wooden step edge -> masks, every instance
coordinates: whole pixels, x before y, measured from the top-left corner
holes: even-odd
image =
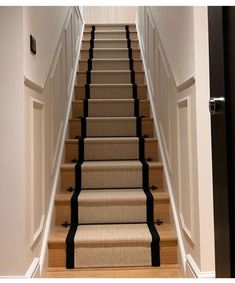
[[[123,41],[121,42],[127,41],[126,37],[125,39],[95,39],[93,40],[102,41]],[[82,43],[86,42],[90,42],[90,39],[82,39]],[[140,40],[137,39],[131,39],[131,42],[135,42],[133,41],[137,42]]]
[[[129,58],[94,58],[91,60],[98,61],[119,61],[117,62],[124,61],[129,61]],[[86,63],[89,61],[86,59],[80,59],[79,62],[82,63]],[[134,64],[136,62],[141,62],[144,60],[140,59],[133,59]]]
[[[132,118],[134,117],[135,119],[134,115],[133,117],[96,117],[100,120],[103,118],[107,118],[106,120],[108,120],[108,118],[112,118],[112,119],[115,118],[123,118],[125,121],[125,118]],[[78,118],[71,118],[70,117],[69,122],[71,121],[74,122],[76,121],[78,122],[82,119]],[[142,118],[142,121],[153,121],[153,118],[149,117],[145,117],[147,118]],[[95,117],[89,117],[92,118],[97,118]],[[87,118],[89,118],[88,116]]]
[[[101,48],[97,47],[99,48],[93,48],[93,51],[98,50],[105,50],[105,51],[109,50],[113,51],[124,50],[128,50],[127,46],[126,48],[109,48],[99,47]],[[132,52],[139,51],[140,53],[140,48],[132,48]],[[88,52],[89,52],[89,49],[85,48],[81,48],[81,52],[85,51]]]
[[[126,33],[126,30],[95,30],[95,32],[100,33],[118,33],[123,32],[121,33]],[[137,34],[137,31],[130,30],[129,33],[130,34]],[[91,31],[88,31],[84,30],[83,34],[91,34]]]
[[[159,267],[137,267],[107,268],[84,268],[69,270],[65,268],[51,268],[53,267],[48,268],[47,272],[45,276],[47,278],[106,278],[163,278],[183,278],[179,270],[178,265],[169,264],[167,265],[162,265]]]
[[[53,248],[62,247],[66,248],[66,240],[65,242],[69,229],[70,228],[59,227],[61,226],[55,226],[51,232],[48,238],[48,249]],[[166,223],[164,223],[159,226],[155,225],[160,237],[160,244],[161,246],[172,245],[176,245],[177,243],[177,235],[170,224]]]
[[[118,99],[117,97],[117,99],[113,98],[109,99],[91,99],[89,98],[88,100],[92,101],[96,100],[94,101],[100,101],[98,102],[105,101],[105,102],[112,101],[110,102],[116,101],[120,102],[121,101],[131,100],[131,101],[135,99],[134,98],[122,99],[123,98]],[[74,99],[72,102],[72,104],[77,104],[82,103],[85,101],[83,100],[78,100]],[[148,99],[139,99],[139,103],[150,103],[150,100]]]
[[[77,144],[78,143],[78,139],[66,139],[65,142],[67,144]],[[153,143],[158,142],[158,139],[156,138],[145,138],[145,141],[149,143]],[[89,138],[89,139],[93,139],[91,138],[93,137]]]
[[[153,161],[151,162],[147,162],[149,166],[149,168],[154,169],[161,169],[163,168],[163,164],[161,162]],[[75,163],[63,163],[65,164],[61,164],[60,168],[62,169],[60,170],[74,170],[75,166]],[[109,162],[109,160],[105,160],[106,163],[107,162]],[[105,161],[97,161],[98,162],[104,162]],[[110,160],[110,162],[114,162],[111,160]],[[90,161],[86,161],[84,162],[88,162]]]
[[[101,26],[127,26],[125,25],[132,26],[136,26],[136,24],[134,23],[88,23],[90,24],[85,24],[85,27],[98,26],[98,27]]]
[[[170,197],[169,199],[169,194],[167,192],[163,192],[153,191],[151,192],[154,198],[154,202],[157,203],[169,203]],[[68,192],[69,193],[63,193],[59,192],[61,193],[57,193],[55,200],[55,204],[70,204],[70,202],[72,194]]]
[[[102,73],[106,74],[115,73],[131,73],[131,70],[92,70],[89,72],[94,73]],[[77,71],[77,74],[86,75],[87,71]],[[146,72],[142,71],[135,71],[135,74],[143,74]]]
[[[132,86],[132,84],[130,83],[126,83],[128,84],[91,84],[91,86],[96,87],[96,86],[99,87],[105,87],[106,85],[110,86],[110,85],[114,87],[115,86],[120,87],[117,85],[122,85],[127,86],[125,85]],[[86,84],[78,84],[74,86],[76,88],[74,89],[84,88]],[[145,84],[137,84],[137,87],[142,87],[147,88],[147,85]]]
[[[71,271],[75,272],[82,271],[91,271],[110,270],[121,270],[119,271],[126,270],[147,270],[166,269],[178,269],[180,265],[176,264],[161,264],[163,265],[156,267],[150,266],[146,266],[128,267],[98,267],[88,268],[84,268],[69,270],[64,267],[48,267],[47,271],[50,272],[58,272]]]

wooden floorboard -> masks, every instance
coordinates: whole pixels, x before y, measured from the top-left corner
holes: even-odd
[[[64,268],[49,268],[46,277],[49,278],[183,278],[179,270],[178,265],[168,265],[166,266],[162,266],[159,268],[149,267],[143,268],[145,267],[125,268],[103,268],[83,269],[79,269],[67,270]]]

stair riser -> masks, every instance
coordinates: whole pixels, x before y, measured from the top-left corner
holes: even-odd
[[[160,242],[160,257],[161,265],[168,264],[177,264],[177,242],[175,241],[170,241],[166,242]],[[55,245],[51,246],[49,244],[49,248],[48,263],[49,267],[62,267],[66,266],[66,249],[65,244],[63,245],[59,245],[59,243],[56,247]]]
[[[94,223],[121,223],[135,222],[132,218],[129,219],[125,218],[129,215],[132,215],[132,205],[122,206],[115,206],[115,214],[120,215],[118,219],[113,218],[105,219],[105,215],[112,216],[113,211],[113,207],[106,206],[101,203],[94,207],[89,207],[87,211],[88,214],[83,213],[83,217],[81,217],[81,213],[78,213],[80,218],[79,219],[79,223],[88,223],[89,220],[85,218],[85,215],[89,215],[93,219]],[[66,221],[69,223],[71,222],[71,210],[70,201],[65,202],[56,201],[55,206],[55,216],[56,214],[55,225],[59,226]],[[154,220],[161,219],[165,223],[169,223],[169,200],[158,200],[160,201],[154,200]],[[146,206],[142,206],[142,216],[146,216]],[[140,217],[136,222],[144,222],[146,221],[146,217]],[[124,214],[127,215],[123,217],[122,221],[120,221],[120,216]],[[102,220],[97,216],[101,214],[103,215]]]
[[[111,73],[105,72],[92,72],[91,70],[91,83],[94,84],[104,84],[108,82],[111,84],[119,84],[117,83],[124,84],[130,84],[131,82],[131,76],[130,72],[109,72]],[[78,72],[77,75],[77,80],[78,84],[86,84],[87,80],[87,76],[86,72]],[[144,76],[144,72],[135,72],[135,80],[136,84],[144,84],[145,81]]]
[[[138,159],[139,153],[138,145],[131,143],[127,144],[127,143],[107,143],[106,144],[96,143],[90,143],[86,145],[85,142],[84,148],[84,152],[85,160],[114,160],[118,159],[123,160],[130,159],[128,160]],[[79,158],[78,141],[66,141],[65,146],[66,163],[71,163],[72,160]],[[150,158],[154,161],[158,161],[157,140],[153,140],[145,139],[145,158]],[[129,150],[131,146],[132,150]]]
[[[115,61],[107,61],[103,60],[105,61],[95,62],[93,60],[92,66],[92,70],[128,70],[130,69],[129,60],[124,62],[121,62],[117,60]],[[139,71],[143,71],[142,61],[138,60],[139,61],[134,60],[133,63],[133,68],[136,72]],[[79,62],[79,71],[83,71],[83,72],[88,70],[88,62],[85,60],[83,60]]]
[[[105,137],[111,136],[109,137],[122,136],[131,137],[136,136],[136,121],[134,120],[129,121],[107,122],[100,121],[96,120],[98,121],[87,121],[87,137]],[[76,119],[71,119],[69,122],[69,138],[74,138],[77,136],[81,137],[81,121]],[[149,137],[153,137],[153,123],[152,119],[145,118],[147,119],[142,119],[142,135],[145,135]]]
[[[89,101],[88,104],[88,116],[91,117],[131,117],[135,116],[134,111],[134,102],[119,101],[114,103],[115,102],[109,102]],[[83,117],[84,115],[84,105],[83,101],[74,101],[72,104],[72,117],[76,118],[79,117]],[[147,101],[140,101],[139,104],[139,115],[141,116],[150,117],[149,102]]]
[[[133,94],[132,87],[127,86],[127,87],[123,86],[125,87],[116,86],[118,87],[110,86],[95,86],[97,87],[91,86],[90,89],[90,98],[93,99],[108,99],[106,98],[113,99],[128,99],[133,98]],[[75,87],[75,100],[84,100],[85,98],[85,87],[81,85]],[[144,85],[138,85],[137,88],[137,95],[138,99],[145,100],[147,97],[147,87]]]
[[[110,177],[119,178],[124,174],[116,170],[115,172],[113,171],[106,173],[103,171],[95,171],[82,173],[83,182],[82,187],[83,189],[90,188],[93,184],[95,179],[94,174],[99,180],[95,185],[98,189],[99,187],[104,188],[109,188],[110,186],[109,182],[111,183]],[[125,179],[115,179],[119,181],[119,184],[115,183],[118,187],[124,186],[137,187],[141,187],[142,176],[142,172],[139,170],[127,171],[125,172],[129,179],[123,180]],[[73,188],[75,185],[75,169],[61,168],[61,192],[67,192],[67,189],[72,186]],[[162,168],[153,168],[149,167],[149,186],[156,185],[161,192],[163,187],[162,182]],[[89,179],[91,175],[92,175],[92,179]]]
[[[127,48],[127,40],[94,40],[94,48]],[[82,43],[82,49],[89,49],[91,46],[90,40],[83,40]],[[139,47],[138,41],[136,40],[132,40],[131,43],[131,48],[134,49],[138,49]]]
[[[101,50],[94,49],[93,54],[93,58],[129,58],[128,51],[128,49],[124,50],[116,50],[108,49],[110,50],[99,49]],[[81,50],[80,59],[82,59],[87,60],[89,57],[89,50],[83,49]],[[140,59],[140,50],[138,49],[133,49],[132,52],[132,58],[135,59]]]
[[[125,31],[126,29],[125,30],[125,25],[102,25],[98,26],[96,25],[95,29],[96,31],[111,30],[121,30]],[[87,32],[91,32],[92,30],[92,25],[86,25],[84,31]],[[129,31],[134,32],[136,32],[136,28],[135,25],[129,25]]]
[[[111,31],[109,32],[95,32],[94,39],[126,39],[126,34],[125,30],[124,32],[114,31],[116,32]],[[129,38],[132,40],[137,40],[137,32],[130,32],[129,34]],[[91,39],[91,33],[89,32],[84,32],[83,36],[83,40],[87,40]]]

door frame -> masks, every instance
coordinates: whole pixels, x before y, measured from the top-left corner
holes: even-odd
[[[235,176],[233,168],[235,168],[235,154],[230,154],[235,152],[235,139],[233,138],[232,129],[235,124],[235,112],[233,114],[231,102],[235,105],[235,96],[232,100],[233,95],[230,90],[231,79],[229,79],[229,73],[231,70],[231,66],[229,54],[229,47],[228,12],[229,7],[208,7],[209,54],[210,78],[210,97],[223,97],[225,101],[222,106],[222,110],[220,114],[216,115],[211,115],[212,154],[213,178],[213,191],[214,213],[215,255],[216,277],[225,278],[235,277],[234,266],[234,258],[235,254],[234,245],[232,241],[234,234],[235,205],[233,188],[235,187]],[[233,74],[235,74],[235,65]]]

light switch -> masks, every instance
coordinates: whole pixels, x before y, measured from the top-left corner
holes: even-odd
[[[36,40],[31,34],[30,36],[30,50],[35,56],[36,54]]]

